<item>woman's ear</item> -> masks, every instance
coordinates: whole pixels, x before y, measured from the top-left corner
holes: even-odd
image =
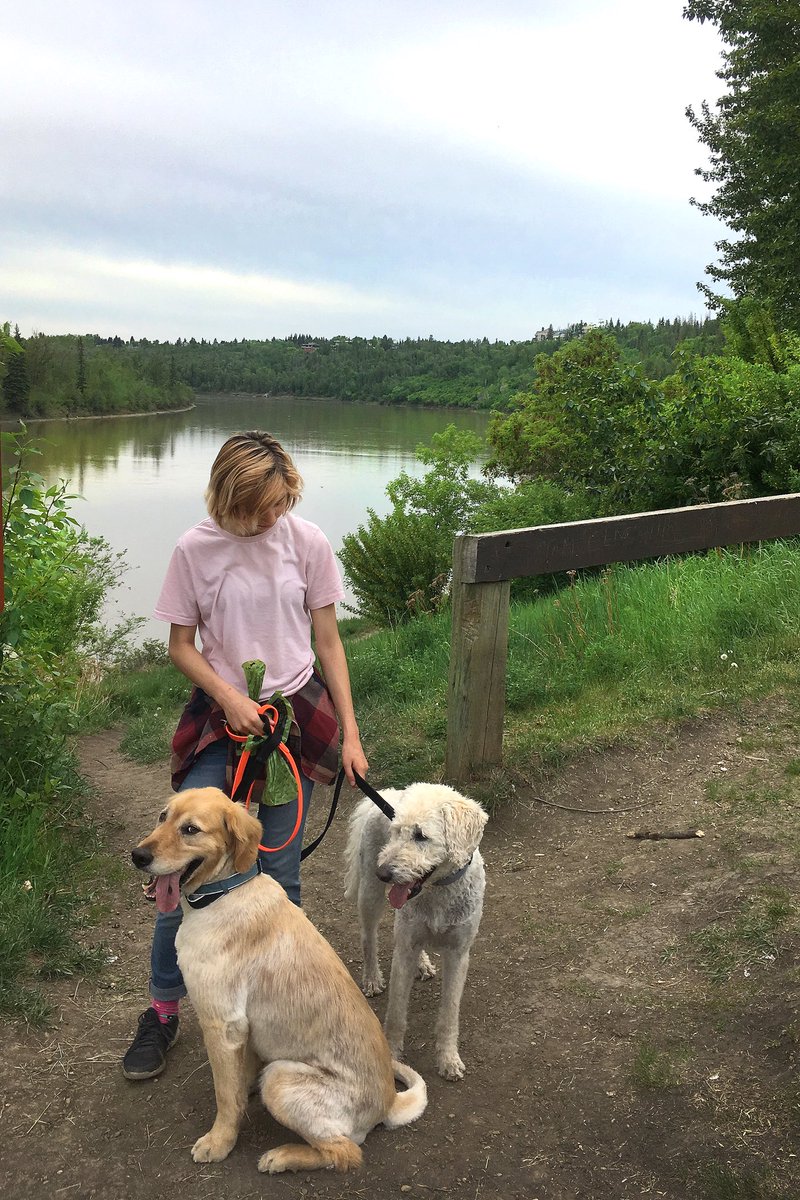
[[[255,862],[262,833],[262,824],[239,803],[232,803],[225,819],[227,827],[231,835],[234,870],[238,873],[247,870]]]

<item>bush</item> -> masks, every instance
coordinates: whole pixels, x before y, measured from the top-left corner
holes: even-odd
[[[346,536],[339,554],[349,584],[357,599],[359,614],[384,626],[408,619],[408,615],[436,611],[444,602],[451,572],[454,535],[467,528],[478,507],[497,494],[497,487],[469,477],[469,469],[482,445],[476,435],[450,426],[432,439],[431,447],[418,447],[417,459],[431,468],[420,481],[404,472],[386,487],[394,508],[386,517],[380,517],[370,508],[367,525]]]
[[[70,933],[80,901],[79,887],[63,890],[65,876],[76,882],[94,850],[91,831],[80,817],[80,782],[69,740],[76,726],[76,699],[86,650],[102,640],[99,619],[105,595],[116,582],[120,563],[102,540],[90,538],[68,513],[69,496],[63,483],[51,487],[24,466],[34,450],[24,435],[2,434],[3,449],[15,462],[3,506],[4,556],[6,609],[0,616],[0,743],[4,747],[0,768],[0,866],[3,878],[0,919],[5,934],[0,952],[0,1006],[12,1011],[21,998],[25,1010],[43,1014],[38,1001],[21,983],[31,960],[42,960],[49,973],[70,969],[78,961]]]
[[[679,370],[665,384],[666,412],[672,432],[670,452],[665,456],[672,504],[715,502],[732,498],[746,498],[797,490],[800,479],[800,421],[797,414],[800,401],[800,367],[792,365],[782,373],[761,362],[752,363],[734,356],[704,359],[679,355]]]
[[[461,532],[479,533],[583,519],[591,515],[591,501],[582,489],[571,493],[545,480],[529,481],[515,488],[470,478],[468,473],[481,445],[475,435],[459,433],[452,426],[433,438],[431,448],[419,447],[417,457],[432,468],[420,481],[403,473],[386,487],[394,508],[386,517],[379,517],[370,509],[368,523],[346,538],[340,555],[349,584],[359,602],[359,613],[382,626],[392,625],[411,616],[436,612],[447,602],[451,575],[454,536]],[[537,591],[563,586],[564,576],[542,576],[513,581],[511,594],[517,599],[534,596]]]
[[[381,519],[370,508],[367,526],[359,526],[357,533],[345,536],[340,555],[348,582],[358,601],[358,613],[384,627],[406,619],[415,612],[434,611],[441,605],[448,580],[452,551],[452,538],[429,514],[409,513],[396,510]]]
[[[498,489],[496,496],[488,501],[475,513],[470,526],[470,532],[477,533],[526,528],[582,520],[593,516],[591,501],[584,492],[570,493],[547,481],[539,480],[524,483],[514,488]],[[565,572],[516,579],[511,581],[511,596],[513,600],[532,600],[538,593],[551,591],[565,585],[567,578]]]

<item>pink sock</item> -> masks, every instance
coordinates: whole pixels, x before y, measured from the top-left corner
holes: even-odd
[[[151,1005],[157,1013],[161,1022],[166,1024],[171,1016],[178,1016],[179,1010],[179,1000],[165,1001],[155,1000],[151,1000]]]

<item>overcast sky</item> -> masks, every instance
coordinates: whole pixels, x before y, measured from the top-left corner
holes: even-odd
[[[713,29],[682,19],[683,0],[238,0],[126,0],[28,0],[0,39],[0,316],[23,331],[94,333],[159,339],[354,335],[527,338],[541,326],[607,319],[643,320],[705,311],[696,286],[723,230],[688,203],[705,186],[693,173],[706,156],[683,111],[718,96],[719,44]]]

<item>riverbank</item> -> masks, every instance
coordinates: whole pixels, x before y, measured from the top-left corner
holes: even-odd
[[[68,423],[93,420],[103,420],[178,414],[192,411],[196,407],[195,403],[175,409],[161,409],[142,412],[126,412],[95,414],[84,414],[61,416],[56,415],[40,417],[20,417],[12,422],[4,418],[0,420],[0,429],[7,430],[17,429],[23,426],[27,427],[45,422],[60,421]]]

